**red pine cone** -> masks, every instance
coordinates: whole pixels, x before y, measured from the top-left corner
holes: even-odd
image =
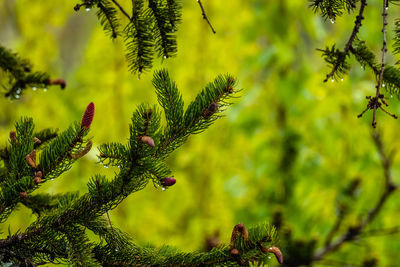
[[[84,129],[88,129],[90,126],[93,120],[94,114],[95,109],[94,104],[92,101],[87,107],[83,115],[81,123],[81,127]]]
[[[166,177],[168,178],[164,178],[160,180],[163,187],[164,186],[171,186],[175,184],[176,183],[176,179],[172,177]]]

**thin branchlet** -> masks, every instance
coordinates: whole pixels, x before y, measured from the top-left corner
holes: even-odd
[[[203,19],[205,20],[214,34],[216,34],[216,32],[209,19],[202,4],[201,0],[196,0],[198,3],[200,7],[202,14]]]
[[[326,77],[323,82],[328,82],[329,78],[334,77],[338,69],[343,63],[342,61],[345,61],[349,53],[349,51],[362,25],[362,21],[364,18],[364,11],[367,4],[367,0],[361,0],[360,8],[354,24],[353,30],[344,48],[344,50],[340,58],[338,58],[331,71]]]

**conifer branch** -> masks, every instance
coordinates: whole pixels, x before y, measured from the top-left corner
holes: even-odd
[[[94,107],[92,103],[87,107],[80,124],[76,124],[68,130],[54,138],[42,151],[40,164],[25,164],[27,174],[35,174],[35,179],[28,175],[18,180],[18,187],[1,184],[2,188],[1,197],[9,190],[20,200],[12,203],[14,207],[19,201],[41,216],[28,227],[24,233],[16,233],[0,241],[0,255],[11,261],[21,262],[28,258],[35,262],[63,262],[70,261],[75,264],[87,266],[97,261],[109,266],[116,265],[146,265],[150,264],[161,265],[207,265],[223,263],[241,264],[259,260],[267,260],[265,253],[273,253],[279,262],[283,261],[280,251],[275,245],[274,230],[263,225],[249,230],[249,234],[234,238],[231,244],[239,253],[232,254],[227,246],[217,248],[208,253],[184,253],[162,249],[141,248],[133,243],[120,247],[120,231],[113,226],[107,234],[107,245],[101,243],[95,246],[86,238],[85,229],[94,227],[93,223],[110,210],[114,208],[132,193],[143,189],[151,179],[155,186],[172,187],[177,180],[171,175],[164,161],[165,157],[182,143],[175,143],[171,146],[171,141],[177,141],[175,133],[186,139],[189,135],[203,131],[217,118],[223,107],[227,105],[225,101],[234,91],[235,79],[229,75],[220,76],[207,86],[188,107],[185,113],[183,109],[183,102],[176,86],[166,71],[159,71],[153,80],[160,102],[164,107],[168,123],[163,130],[160,125],[160,114],[155,107],[141,105],[133,115],[128,145],[113,143],[101,146],[100,159],[109,159],[111,163],[121,164],[119,173],[110,181],[103,176],[95,175],[88,184],[88,192],[80,197],[69,194],[57,196],[41,195],[34,197],[29,197],[30,190],[23,186],[32,185],[35,189],[42,179],[49,178],[49,172],[61,166],[60,171],[53,171],[52,177],[56,178],[77,158],[86,153],[91,142],[85,147],[81,145],[93,119]],[[15,154],[16,149],[23,149],[23,155],[32,149],[37,140],[33,138],[33,121],[24,119],[17,126],[17,132],[9,135],[13,146],[10,152],[11,156]],[[138,253],[139,257],[132,257],[132,249]],[[181,122],[181,128],[173,126],[177,121]],[[34,162],[35,155],[30,152],[29,157]],[[55,153],[47,153],[50,148],[55,149]],[[53,205],[51,200],[58,201],[58,206]],[[163,147],[157,155],[158,147]],[[125,244],[130,240],[124,239]],[[26,146],[27,141],[31,146]]]
[[[376,93],[375,98],[379,99],[381,86],[382,84],[383,77],[385,66],[385,55],[387,51],[386,32],[387,20],[387,16],[388,0],[383,0],[383,4],[382,19],[383,20],[382,24],[382,37],[383,35],[382,47],[381,51],[382,51],[381,63],[381,67],[379,75],[379,78],[376,87]],[[376,103],[373,108],[373,118],[372,125],[375,129],[376,125],[376,114],[377,108],[381,106]]]
[[[341,65],[343,65],[345,60],[349,53],[350,47],[351,49],[352,44],[356,37],[362,24],[362,20],[364,19],[363,13],[364,13],[365,6],[367,5],[367,1],[365,0],[361,0],[360,9],[359,8],[359,13],[356,17],[355,24],[353,28],[353,30],[345,46],[344,51],[340,53],[340,56],[336,59],[332,69],[330,73],[328,74],[324,80],[324,82],[327,82],[330,78],[335,76],[337,72]]]
[[[201,0],[196,0],[198,3],[200,7],[202,14],[203,19],[205,20],[214,34],[216,34],[216,32],[207,16],[204,8],[202,4]]]
[[[61,79],[50,79],[50,75],[44,72],[32,72],[32,65],[25,59],[20,58],[17,54],[6,48],[0,45],[0,70],[4,73],[6,78],[4,80],[0,80],[2,87],[6,90],[5,96],[12,99],[19,99],[24,91],[28,88],[32,88],[34,91],[41,88],[44,90],[48,90],[45,88],[50,85],[59,85],[62,90],[67,86],[65,80]]]
[[[333,241],[326,243],[324,247],[314,253],[313,261],[318,261],[322,259],[325,255],[333,252],[339,249],[343,244],[356,239],[360,237],[365,229],[376,217],[382,209],[388,198],[398,187],[394,184],[392,180],[390,171],[394,154],[393,152],[389,153],[385,150],[380,134],[376,132],[372,133],[372,137],[379,153],[382,166],[384,174],[384,186],[383,191],[374,207],[371,208],[366,216],[359,223],[348,228],[346,232]]]
[[[387,111],[383,106],[388,106],[388,103],[385,101],[384,96],[381,92],[381,87],[385,87],[384,81],[386,77],[390,79],[389,82],[388,87],[393,88],[398,80],[394,80],[392,83],[390,82],[397,73],[393,67],[385,68],[385,55],[387,51],[386,33],[387,19],[388,0],[383,0],[382,25],[382,33],[383,37],[381,62],[379,72],[376,64],[371,63],[369,64],[373,69],[377,76],[376,94],[374,97],[366,96],[369,101],[366,108],[357,116],[362,117],[364,113],[370,109],[373,110],[373,114],[372,125],[375,129],[376,125],[376,112],[379,107],[383,112],[396,119],[397,119],[397,116]],[[372,62],[372,56],[368,56],[368,60]],[[394,90],[398,92],[397,88]]]

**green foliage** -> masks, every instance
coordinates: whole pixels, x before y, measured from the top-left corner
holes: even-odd
[[[6,239],[0,240],[1,263],[19,263],[28,261],[34,264],[41,263],[65,263],[82,266],[166,265],[197,266],[213,265],[230,266],[246,264],[253,261],[268,262],[267,247],[271,247],[277,241],[275,229],[267,225],[259,225],[238,237],[234,230],[230,247],[222,245],[207,252],[180,252],[172,247],[151,248],[138,245],[124,233],[106,224],[100,217],[118,205],[131,194],[143,189],[151,179],[156,187],[163,186],[163,190],[172,185],[162,183],[171,173],[163,159],[187,140],[189,135],[205,130],[220,116],[215,115],[219,107],[223,107],[234,92],[234,78],[228,75],[217,77],[213,83],[209,83],[183,113],[183,100],[175,84],[164,69],[155,74],[153,80],[160,103],[164,108],[168,124],[162,128],[160,123],[161,115],[157,108],[141,104],[133,114],[128,145],[111,143],[100,146],[100,162],[106,166],[117,166],[120,170],[111,181],[102,175],[94,175],[88,184],[88,192],[80,197],[77,193],[29,195],[47,180],[60,177],[62,173],[70,169],[75,160],[87,154],[93,143],[85,139],[92,121],[94,107],[92,102],[86,110],[81,124],[75,123],[57,136],[50,130],[40,131],[39,136],[51,141],[41,146],[40,163],[36,166],[36,152],[33,148],[38,139],[34,135],[34,127],[32,119],[23,118],[16,125],[16,133],[10,133],[11,147],[5,148],[4,159],[5,180],[1,185],[0,205],[1,211],[1,221],[5,221],[17,204],[22,203],[39,217],[22,233],[9,234]],[[100,237],[100,244],[90,240],[86,232],[87,227]],[[219,106],[211,112],[209,106],[214,103]],[[240,253],[232,253],[233,247]]]
[[[27,60],[21,58],[16,54],[2,46],[0,46],[0,68],[2,72],[2,76],[6,76],[6,78],[1,80],[2,86],[6,91],[5,96],[9,98],[18,99],[24,90],[26,90],[28,87],[33,88],[45,88],[49,83],[49,74],[42,72],[31,72],[32,66]]]
[[[83,0],[81,4],[76,5],[75,10],[77,11],[82,6],[89,10],[94,7],[98,8],[97,15],[101,24],[108,35],[113,39],[120,36],[125,40],[126,50],[126,55],[130,70],[134,73],[140,74],[145,71],[152,68],[154,53],[156,51],[159,58],[164,59],[175,56],[177,51],[177,46],[176,35],[177,27],[181,20],[181,4],[180,0],[150,0],[146,1],[142,0],[132,1],[132,14],[128,14],[124,9],[117,1],[99,0],[89,1]],[[128,18],[128,22],[126,23],[123,31],[119,30],[121,24],[122,16]],[[121,13],[121,17],[118,16],[118,9]]]
[[[336,18],[336,17],[340,16],[345,12],[351,12],[356,8],[356,4],[359,0],[309,0],[309,3],[310,7],[315,11],[313,12],[318,12],[326,19],[330,19],[333,23]]]

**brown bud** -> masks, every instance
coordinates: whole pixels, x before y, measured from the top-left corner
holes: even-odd
[[[42,178],[37,176],[34,178],[35,185],[36,184],[40,184],[42,182]]]
[[[238,255],[239,253],[240,252],[236,249],[234,248],[230,250],[230,253],[233,255]]]
[[[37,167],[35,162],[33,160],[31,156],[31,154],[27,154],[29,155],[26,155],[26,160],[29,166],[33,167],[31,168],[35,168]]]
[[[36,137],[34,137],[34,142],[38,144],[41,144],[41,140]]]
[[[155,146],[154,140],[151,137],[147,136],[141,136],[140,139],[140,141],[152,147],[156,147]]]
[[[16,132],[14,131],[10,131],[10,132],[9,136],[11,141],[15,143],[17,143],[17,141]]]
[[[36,172],[35,176],[38,177],[42,178],[43,176],[41,171],[37,171],[39,172]]]
[[[63,79],[59,78],[57,79],[51,79],[47,80],[47,84],[50,85],[60,85],[61,89],[64,89],[66,86],[66,81]]]
[[[234,244],[237,237],[239,233],[242,235],[245,240],[247,240],[249,235],[247,230],[243,223],[238,223],[240,224],[235,225],[234,229],[233,229],[230,243],[231,253],[234,248]]]
[[[273,246],[271,247],[267,249],[266,248],[266,252],[269,252],[274,254],[279,264],[282,264],[283,262],[283,257],[282,253],[278,247]]]
[[[92,147],[92,142],[90,139],[87,144],[85,148],[78,152],[74,154],[71,154],[71,156],[73,159],[77,159],[82,157],[88,153]]]
[[[87,107],[83,115],[81,123],[81,127],[84,129],[88,129],[90,126],[93,120],[95,109],[94,103],[92,101]]]
[[[21,198],[27,198],[28,194],[25,192],[20,192],[19,194]]]
[[[219,106],[217,102],[212,102],[203,112],[202,114],[203,118],[207,119],[209,118],[218,110]]]
[[[36,162],[36,150],[33,150],[30,154],[31,157],[34,162]]]

